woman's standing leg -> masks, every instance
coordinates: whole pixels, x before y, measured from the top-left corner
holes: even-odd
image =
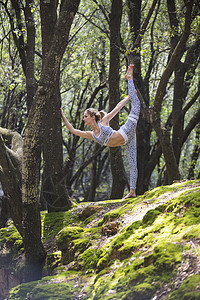
[[[126,151],[129,164],[130,172],[130,189],[129,193],[125,198],[133,197],[136,196],[136,186],[138,173],[137,166],[137,148],[136,137],[136,133],[133,133],[130,139],[130,136],[129,139],[125,146],[126,146]]]
[[[129,162],[130,172],[130,190],[127,196],[123,197],[125,199],[136,196],[136,187],[138,171],[137,170],[137,153],[136,134],[136,130],[137,122],[139,117],[140,109],[140,102],[136,93],[133,81],[133,65],[129,65],[127,73],[125,77],[128,81],[128,93],[130,97],[132,104],[132,106],[131,111],[128,117],[127,121],[122,127],[126,134],[128,138],[128,142],[126,143],[126,147],[127,157]]]

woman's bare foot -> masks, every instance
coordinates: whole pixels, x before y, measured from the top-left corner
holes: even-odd
[[[131,189],[129,193],[121,200],[124,200],[130,198],[136,197],[135,189]]]
[[[133,79],[133,66],[135,65],[132,64],[128,66],[128,69],[126,74],[125,77],[127,80]]]

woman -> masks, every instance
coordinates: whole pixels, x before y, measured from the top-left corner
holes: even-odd
[[[129,65],[125,78],[127,79],[128,83],[128,96],[117,104],[115,108],[109,113],[99,112],[98,110],[91,108],[85,110],[83,119],[85,123],[85,125],[89,125],[92,129],[92,131],[82,131],[74,128],[69,122],[64,115],[61,108],[61,115],[64,122],[70,132],[76,135],[81,137],[90,139],[97,142],[102,145],[110,147],[115,147],[125,145],[130,168],[130,190],[127,196],[126,195],[123,199],[131,198],[136,196],[137,169],[137,158],[136,135],[136,130],[137,122],[139,117],[140,109],[140,102],[136,93],[133,81],[133,65]],[[109,125],[109,121],[125,106],[129,99],[131,99],[132,105],[131,111],[125,124],[121,126],[118,131],[113,130]]]

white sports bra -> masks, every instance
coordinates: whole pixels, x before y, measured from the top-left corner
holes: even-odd
[[[98,124],[100,128],[100,134],[97,138],[95,135],[93,131],[92,130],[92,134],[96,142],[103,146],[106,146],[114,131],[110,126],[105,126],[100,123],[100,122],[99,120]]]

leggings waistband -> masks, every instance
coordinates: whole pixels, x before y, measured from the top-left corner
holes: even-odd
[[[118,131],[122,136],[124,138],[125,142],[125,145],[127,143],[128,139],[128,137],[122,128],[121,127]]]

